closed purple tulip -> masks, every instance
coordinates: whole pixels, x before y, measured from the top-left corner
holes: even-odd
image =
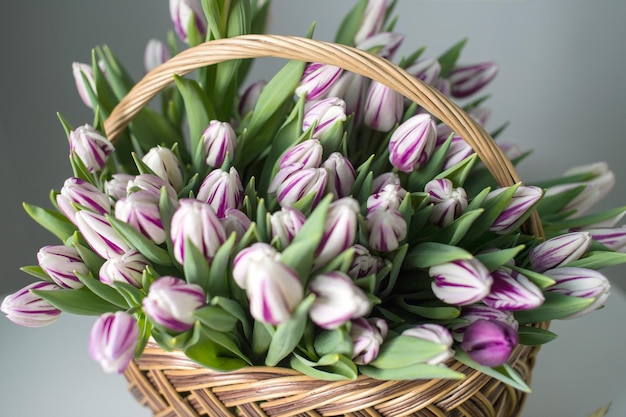
[[[142,301],[144,311],[150,320],[155,323],[175,332],[183,332],[192,328],[195,321],[194,312],[205,304],[206,297],[201,287],[195,284],[190,284],[181,279],[170,276],[163,276],[152,283],[149,289],[148,295]]]
[[[405,38],[403,34],[390,32],[380,32],[365,39],[356,45],[357,48],[377,55],[388,60],[391,60]]]
[[[115,206],[115,217],[133,227],[143,235],[155,243],[160,244],[166,240],[166,231],[161,220],[158,202],[155,202],[153,197],[150,193],[142,191],[138,191],[130,194],[125,198],[118,200]]]
[[[228,172],[218,169],[211,171],[203,181],[197,195],[198,200],[208,203],[213,209],[219,218],[223,218],[227,209],[240,209],[244,196],[244,190],[237,170],[232,166]]]
[[[301,164],[292,164],[278,171],[268,190],[270,194],[275,194],[278,201],[281,207],[291,207],[303,198],[312,194],[314,195],[313,202],[313,206],[317,205],[321,199],[325,190],[328,176],[327,171],[323,168],[303,168]]]
[[[170,15],[176,33],[181,40],[186,43],[188,42],[188,35],[189,25],[193,24],[196,30],[203,39],[206,35],[208,24],[200,0],[170,0],[169,4],[170,10]]]
[[[354,168],[348,159],[338,152],[334,152],[322,163],[322,167],[327,170],[328,174],[327,192],[332,194],[337,199],[349,196],[352,188],[356,180],[356,173]]]
[[[99,277],[100,281],[111,286],[114,282],[122,282],[138,288],[142,288],[142,279],[145,268],[149,265],[149,261],[139,252],[133,249],[125,253],[107,260],[101,267],[99,273]]]
[[[541,290],[525,276],[517,272],[506,269],[497,269],[491,273],[493,280],[490,293],[481,300],[488,306],[501,310],[516,311],[533,309],[542,305],[545,299]]]
[[[102,215],[110,213],[112,204],[111,199],[108,195],[102,192],[92,184],[79,178],[72,177],[66,180],[64,184],[56,198],[59,208],[69,220],[75,223],[75,215],[78,210],[83,209],[89,210]]]
[[[166,62],[170,58],[170,54],[168,49],[165,43],[159,40],[155,39],[150,39],[146,45],[144,52],[144,68],[146,72],[148,72],[160,65]]]
[[[387,0],[369,0],[365,10],[357,32],[354,39],[355,43],[357,44],[378,33],[381,29],[385,19],[385,15],[387,7]]]
[[[83,283],[78,279],[76,273],[88,275],[90,271],[74,247],[59,245],[55,246],[46,246],[41,248],[37,253],[37,257],[39,265],[46,274],[58,285],[63,288],[70,289],[75,289],[83,287]]]
[[[335,329],[352,319],[363,317],[370,312],[372,306],[366,294],[361,289],[357,287],[348,275],[336,271],[315,276],[312,280],[309,286],[309,290],[317,296],[309,311],[309,315],[312,321],[318,326],[325,329]]]
[[[109,259],[116,256],[124,253],[131,249],[129,245],[122,238],[112,227],[104,216],[84,210],[81,210],[76,213],[76,224],[79,230],[91,248],[100,256],[105,259]]]
[[[323,235],[315,255],[314,264],[314,268],[318,268],[326,264],[338,255],[353,245],[357,237],[358,223],[358,215],[360,208],[358,201],[349,197],[331,202],[328,212],[323,231]]]
[[[288,207],[284,207],[279,211],[272,213],[270,218],[271,234],[272,239],[278,238],[283,248],[289,245],[305,223],[306,219],[304,215],[298,210]]]
[[[606,302],[609,296],[610,290],[610,282],[604,275],[597,271],[585,268],[571,267],[562,267],[553,269],[544,272],[545,275],[555,280],[557,282],[546,289],[547,292],[556,293],[579,298],[589,299],[593,299],[592,303],[584,309],[561,319],[570,319],[579,317],[587,314],[603,306]]]
[[[499,321],[518,331],[519,325],[511,311],[500,310],[481,304],[473,304],[468,306],[464,306],[461,311],[460,322],[450,326],[450,330],[453,338],[459,342],[462,342],[465,330],[468,326],[476,321],[481,320]]]
[[[465,329],[463,341],[461,347],[468,355],[471,359],[481,365],[491,367],[501,366],[506,363],[513,349],[518,343],[518,335],[514,329],[500,321],[478,320],[471,324]]]
[[[592,239],[591,233],[583,232],[573,232],[554,237],[538,245],[532,249],[529,256],[529,260],[534,271],[541,272],[564,265],[577,260],[585,254],[591,245]]]
[[[298,144],[287,150],[281,157],[279,163],[279,170],[293,164],[302,164],[302,168],[318,168],[322,160],[323,148],[318,139],[309,139]]]
[[[295,91],[296,97],[306,96],[306,100],[313,101],[323,97],[332,86],[334,82],[336,82],[343,72],[342,68],[325,64],[317,63],[308,63],[301,78],[300,82]]]
[[[445,170],[452,167],[461,162],[476,152],[473,149],[464,139],[459,136],[455,135],[452,139],[445,156],[445,160],[444,165],[441,169]]]
[[[91,329],[89,340],[89,352],[92,359],[100,364],[103,370],[108,373],[123,373],[133,358],[139,342],[140,331],[137,323],[133,317],[127,313],[119,311],[114,313],[105,313],[98,318]]]
[[[445,227],[451,223],[464,212],[468,205],[468,201],[466,193],[464,189],[460,187],[455,187],[450,180],[445,178],[432,180],[426,184],[424,192],[428,193],[428,202],[433,204],[433,209],[429,217],[429,221],[441,227]]]
[[[85,124],[70,132],[69,138],[70,146],[70,155],[79,157],[89,172],[96,172],[101,170],[105,165],[109,156],[114,150],[113,144],[96,129],[89,125]]]
[[[366,204],[368,213],[379,210],[397,210],[400,206],[408,192],[399,185],[392,184],[388,184],[374,194],[368,197]]]
[[[372,210],[366,217],[366,222],[369,233],[369,246],[376,251],[385,252],[391,252],[399,247],[399,242],[405,238],[407,233],[407,224],[400,212],[396,209],[391,208],[387,210]]]
[[[497,74],[498,69],[494,62],[485,62],[483,63],[460,66],[455,67],[450,73],[448,78],[451,84],[451,95],[456,98],[465,98],[479,91],[492,81]]]
[[[429,159],[434,149],[437,135],[437,128],[435,123],[429,114],[419,114],[412,117],[400,125],[393,133],[390,139],[389,146],[389,159],[392,165],[399,170],[406,172],[411,172],[423,166]]]
[[[236,235],[236,240],[239,241],[244,235],[252,225],[251,221],[245,213],[237,209],[230,208],[225,211],[224,217],[220,219],[220,221],[225,231],[227,236],[229,236],[234,232]]]
[[[443,363],[454,357],[454,350],[451,348],[454,341],[449,331],[444,327],[440,325],[432,323],[426,323],[410,328],[402,332],[402,335],[413,337],[434,343],[446,346],[448,348],[445,352],[440,353],[425,361],[425,363],[433,365],[438,365]]]
[[[126,185],[126,189],[127,195],[137,192],[142,192],[142,194],[146,199],[150,195],[150,199],[156,204],[160,203],[161,191],[164,187],[171,203],[175,206],[177,205],[177,193],[169,182],[156,175],[148,174],[140,174],[129,179]]]
[[[354,279],[360,278],[376,273],[383,268],[385,264],[383,258],[371,254],[367,248],[359,244],[353,245],[354,253],[354,257],[351,265],[348,271],[348,275]]]
[[[344,100],[336,97],[331,97],[313,102],[306,106],[302,124],[303,131],[307,131],[311,126],[315,125],[312,137],[319,139],[322,143],[330,135],[330,131],[338,124],[343,123],[346,119],[346,104]]]
[[[86,106],[91,109],[93,107],[90,96],[89,91],[96,93],[95,79],[91,65],[77,62],[72,62],[72,71],[78,93],[81,99]]]
[[[586,229],[585,231],[590,234],[593,240],[617,252],[626,253],[626,225],[618,228],[600,228]]]
[[[105,193],[110,196],[114,200],[118,200],[127,196],[127,190],[129,182],[135,178],[135,175],[128,174],[122,173],[118,173],[112,175],[110,180],[104,182],[104,187]]]
[[[401,182],[399,177],[397,173],[393,172],[386,172],[381,174],[373,179],[372,186],[372,193],[375,194],[380,192],[386,185],[391,184],[401,186]]]
[[[441,66],[438,60],[434,58],[430,58],[428,59],[422,59],[417,61],[417,62],[406,68],[407,72],[412,75],[424,82],[430,85],[434,85],[438,79],[441,71]]]
[[[339,79],[335,81],[327,93],[327,97],[340,97],[345,103],[345,114],[354,114],[355,125],[361,122],[364,104],[365,103],[368,86],[368,80],[363,76],[350,72],[344,72]]]
[[[257,81],[246,88],[241,97],[238,107],[239,114],[243,117],[253,110],[263,89],[267,83],[264,81]]]
[[[6,316],[11,321],[16,324],[27,327],[42,327],[53,323],[59,318],[61,311],[54,307],[47,301],[32,293],[31,290],[39,290],[46,291],[61,290],[61,288],[55,284],[44,282],[35,282],[8,296],[3,300],[0,309]]]
[[[472,259],[454,261],[434,266],[429,269],[429,275],[433,278],[432,289],[436,297],[445,303],[453,305],[461,306],[473,304],[482,300],[490,291],[493,282],[493,278],[485,266],[473,257]]]
[[[143,156],[142,161],[159,177],[166,181],[178,192],[182,189],[184,185],[183,174],[180,160],[178,158],[170,149],[164,147],[158,146],[153,148]]]
[[[490,231],[500,234],[505,234],[509,233],[519,226],[521,218],[542,198],[543,192],[540,188],[533,186],[519,186],[515,191],[511,199],[507,204],[504,209],[491,226]],[[508,187],[503,187],[493,191],[486,197],[489,199],[494,197],[505,191]]]
[[[404,109],[404,104],[403,97],[392,89],[381,83],[374,81],[370,84],[364,110],[364,124],[369,127],[377,131],[388,132],[401,120]]]
[[[365,365],[375,360],[379,353],[380,347],[388,333],[388,325],[383,319],[377,318],[372,318],[368,319],[362,318],[358,318],[351,321],[350,336],[353,342],[353,360],[356,365]]]
[[[232,158],[237,144],[237,140],[236,133],[230,124],[226,122],[221,122],[217,120],[212,120],[202,134],[202,139],[204,155],[206,164],[214,168],[219,168],[225,161],[227,154]]]

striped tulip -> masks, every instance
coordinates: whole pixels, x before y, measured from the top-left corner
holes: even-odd
[[[212,120],[202,134],[202,145],[206,164],[214,168],[219,168],[224,162],[228,154],[232,159],[237,143],[237,138],[236,133],[230,124],[226,122],[221,122],[217,120]]]
[[[372,318],[368,319],[362,318],[358,318],[351,321],[350,336],[353,342],[353,360],[356,365],[365,365],[373,361],[378,355],[380,347],[388,333],[388,325],[383,319],[377,318]]]
[[[480,320],[493,320],[500,321],[517,331],[519,327],[519,323],[516,320],[512,312],[508,311],[500,310],[481,304],[474,304],[462,307],[460,319],[463,321],[455,324],[450,327],[451,332],[455,340],[462,342],[465,329],[474,322]]]
[[[104,189],[106,194],[110,196],[114,200],[118,200],[127,196],[127,189],[129,182],[135,178],[135,175],[128,174],[122,173],[118,173],[112,175],[110,180],[106,181],[104,184]]]
[[[137,323],[133,317],[127,313],[119,311],[114,313],[105,313],[98,318],[91,329],[89,340],[89,352],[92,359],[100,364],[103,370],[108,373],[123,373],[133,358],[139,342],[140,331]]]
[[[445,170],[452,167],[461,162],[476,152],[473,149],[464,139],[457,135],[454,135],[452,139],[445,156],[445,160],[444,165],[442,169]]]
[[[468,201],[466,193],[464,189],[460,187],[455,188],[453,184],[450,180],[444,178],[432,180],[426,184],[425,191],[428,195],[428,202],[433,204],[433,209],[429,217],[429,221],[443,228],[448,225],[464,212],[468,205]]]
[[[314,263],[314,268],[319,268],[353,245],[357,237],[358,219],[358,215],[360,208],[358,201],[350,197],[346,197],[335,201],[331,203],[328,212],[323,231],[323,235],[316,252]]]
[[[279,211],[272,213],[270,218],[271,232],[272,240],[277,238],[280,242],[283,249],[288,246],[303,226],[306,220],[305,216],[298,210],[288,207],[284,207]]]
[[[149,264],[148,260],[138,251],[133,249],[123,254],[107,260],[101,267],[99,271],[99,277],[100,281],[111,286],[114,282],[122,282],[138,288],[142,288],[142,279],[144,270]]]
[[[407,191],[399,185],[392,184],[388,184],[374,194],[368,197],[366,204],[368,213],[378,210],[397,210],[407,195]]]
[[[225,211],[224,217],[220,219],[220,221],[225,231],[227,236],[229,236],[235,232],[237,241],[239,241],[249,229],[253,223],[251,221],[245,213],[237,209],[230,208]]]
[[[158,202],[155,202],[154,196],[147,192],[141,191],[130,193],[126,198],[119,199],[115,205],[115,217],[133,227],[143,235],[155,243],[160,244],[166,241],[166,231],[161,220]]]
[[[349,196],[352,188],[356,180],[356,173],[354,168],[348,159],[338,152],[334,152],[322,163],[322,167],[327,170],[328,174],[327,192],[332,194],[337,199]]]
[[[529,260],[534,271],[541,272],[564,265],[577,260],[583,256],[589,248],[592,242],[592,235],[587,232],[573,232],[554,237],[538,245],[532,249],[529,256]]]
[[[257,81],[246,88],[241,97],[238,107],[239,115],[243,117],[253,110],[263,89],[267,83],[264,81]]]
[[[151,196],[151,200],[156,204],[160,203],[161,191],[164,187],[171,202],[176,206],[177,194],[176,192],[170,183],[158,176],[150,174],[140,174],[129,179],[126,184],[126,194],[129,195],[136,192],[141,192],[146,197]]]
[[[166,181],[178,192],[183,188],[184,184],[182,168],[181,163],[175,154],[168,148],[158,146],[151,149],[143,156],[142,161],[144,163],[159,177]]]
[[[366,294],[361,289],[357,287],[349,276],[340,272],[336,271],[315,276],[309,286],[309,290],[317,296],[309,311],[309,315],[312,321],[318,326],[325,329],[335,329],[352,319],[363,317],[370,312],[372,306]]]
[[[336,82],[343,72],[343,68],[320,63],[307,63],[299,84],[295,90],[295,94],[298,98],[305,94],[307,101],[313,101],[323,97],[332,86]]]
[[[432,289],[436,297],[445,303],[453,305],[462,306],[473,304],[480,301],[489,294],[493,282],[493,278],[485,266],[476,259],[472,258],[467,260],[459,260],[433,266],[429,270],[429,275],[433,278]]]
[[[603,306],[606,302],[608,298],[610,290],[610,284],[608,279],[598,271],[584,268],[572,267],[561,267],[553,269],[544,272],[545,275],[553,279],[557,282],[545,290],[548,292],[557,293],[579,298],[593,299],[592,303],[584,309],[562,319],[570,319],[579,317],[591,312]]]
[[[203,181],[199,189],[197,196],[198,200],[208,203],[213,209],[219,218],[223,218],[228,209],[239,209],[243,201],[244,195],[244,190],[237,170],[232,166],[228,172],[218,168],[210,172]]]
[[[490,231],[500,234],[505,234],[509,233],[519,226],[520,221],[537,202],[542,198],[543,192],[540,188],[533,186],[519,186],[515,191],[511,199],[507,204],[504,209],[491,226]],[[508,187],[503,187],[490,192],[486,199],[490,199],[505,191]]]
[[[528,310],[536,308],[543,304],[545,298],[541,290],[525,276],[517,272],[501,268],[492,272],[493,282],[489,294],[483,298],[482,302],[489,306],[500,310],[511,311]]]
[[[92,184],[79,178],[72,177],[66,180],[64,184],[56,198],[58,207],[69,220],[75,223],[75,215],[78,210],[85,209],[103,215],[110,213],[112,204],[111,199],[108,195],[102,192]]]
[[[373,81],[370,85],[364,109],[364,124],[369,127],[377,131],[388,132],[401,120],[404,108],[403,97],[392,89],[383,84]]]
[[[131,248],[112,227],[108,221],[104,216],[84,210],[81,210],[76,213],[76,224],[79,230],[91,248],[100,256],[105,259],[109,259],[122,254],[130,250]]]
[[[171,276],[163,276],[152,283],[149,289],[148,295],[142,301],[143,309],[148,318],[154,323],[164,327],[175,332],[183,332],[192,328],[195,321],[194,312],[205,304],[206,297],[201,287],[195,284],[190,284],[181,279]]]
[[[590,234],[593,240],[617,252],[626,253],[626,225],[619,228],[600,228],[586,229],[585,231]]]
[[[93,70],[91,66],[87,64],[76,62],[72,62],[72,70],[73,76],[78,93],[83,103],[89,108],[93,108],[90,96],[90,91],[96,94],[96,88]]]
[[[429,114],[422,113],[412,117],[400,125],[393,133],[390,139],[389,146],[389,159],[392,165],[400,171],[411,172],[423,166],[429,159],[434,149],[437,136],[437,128],[435,123]]]
[[[279,170],[293,164],[302,164],[302,168],[318,168],[320,165],[322,160],[323,148],[319,140],[315,139],[309,139],[298,144],[287,150],[281,157],[279,163]]]
[[[315,125],[312,137],[319,139],[323,144],[325,140],[330,139],[331,131],[338,126],[341,126],[346,119],[346,104],[344,100],[336,97],[331,97],[313,102],[306,107],[302,124],[303,132]]]
[[[366,97],[367,91],[367,79],[360,75],[350,72],[344,72],[340,78],[335,82],[333,84],[327,93],[327,97],[338,97],[344,100],[345,104],[345,114],[354,114],[354,118],[355,124],[359,124],[362,117],[362,112]]]
[[[440,325],[431,323],[426,323],[410,328],[402,332],[402,335],[413,337],[434,343],[445,346],[449,349],[441,353],[440,353],[425,361],[425,363],[433,365],[441,364],[454,357],[454,351],[452,348],[454,341],[449,331],[444,327]]]
[[[291,207],[303,198],[312,194],[314,195],[313,206],[317,205],[321,199],[326,186],[328,174],[324,168],[303,168],[301,164],[293,164],[278,171],[268,190],[271,194],[275,194],[281,207]]]
[[[497,74],[498,69],[495,63],[491,62],[484,62],[482,63],[455,67],[450,73],[448,77],[451,84],[451,96],[457,98],[465,98],[479,91],[492,81]]]
[[[366,222],[369,233],[369,246],[376,251],[385,252],[390,252],[398,248],[400,242],[406,237],[407,231],[407,224],[400,212],[396,209],[391,208],[386,210],[374,210],[368,213],[366,217]]]
[[[70,155],[79,158],[90,172],[96,172],[101,170],[105,165],[109,156],[114,150],[113,144],[96,129],[89,125],[85,124],[70,132],[69,136],[70,148]]]
[[[186,43],[188,42],[188,32],[191,25],[194,25],[196,30],[202,39],[206,36],[207,28],[208,24],[200,0],[170,0],[169,5],[170,11],[170,15],[176,33],[181,40]]]
[[[434,58],[428,59],[422,59],[417,61],[417,62],[406,68],[407,72],[412,75],[424,82],[430,85],[434,85],[438,79],[441,71],[441,66],[438,60]]]
[[[0,309],[6,316],[11,321],[16,324],[27,327],[42,327],[53,323],[59,318],[61,311],[52,306],[49,302],[32,293],[31,290],[37,290],[48,291],[61,290],[60,287],[54,284],[40,281],[31,284],[14,293],[7,296],[2,302]]]
[[[70,289],[75,289],[83,287],[83,283],[78,279],[76,274],[89,275],[89,269],[80,256],[77,250],[73,247],[60,245],[54,246],[46,246],[41,248],[37,254],[37,258],[39,265],[46,274],[58,285],[63,288]]]
[[[375,194],[380,192],[386,185],[391,184],[401,186],[401,182],[399,177],[397,173],[393,172],[386,172],[381,174],[373,179],[372,186],[372,193]]]
[[[386,10],[387,10],[387,0],[369,0],[366,7],[357,32],[354,39],[355,43],[357,44],[378,33],[381,29],[384,22]]]
[[[365,39],[356,45],[357,48],[377,55],[390,61],[404,40],[404,35],[399,33],[387,32],[381,32]]]
[[[354,253],[354,258],[347,274],[355,280],[369,275],[378,273],[378,271],[382,269],[385,264],[383,258],[372,255],[367,248],[359,244],[353,245]]]
[[[150,39],[146,45],[144,52],[144,70],[148,72],[170,59],[170,54],[168,49],[165,43],[159,40],[155,39]]]
[[[506,363],[513,349],[518,343],[518,335],[514,329],[500,321],[481,320],[474,321],[466,328],[461,348],[467,353],[470,358],[479,364],[484,366],[493,367],[500,366]]]

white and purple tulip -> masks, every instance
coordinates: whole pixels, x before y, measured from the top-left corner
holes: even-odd
[[[155,202],[154,196],[148,192],[142,191],[136,191],[117,201],[115,205],[115,217],[120,220],[128,224],[134,228],[157,245],[165,242],[167,235],[161,219],[158,202]]]
[[[468,157],[475,153],[472,147],[463,139],[459,136],[455,135],[452,139],[445,156],[445,161],[442,169],[445,170],[454,166],[464,160]]]
[[[426,360],[425,363],[432,365],[437,365],[442,364],[452,358],[455,353],[452,347],[454,340],[450,332],[444,327],[440,325],[432,323],[426,323],[410,328],[402,332],[402,335],[413,337],[446,346],[447,350],[432,357]]]
[[[322,162],[323,148],[319,140],[315,139],[308,139],[294,146],[286,151],[281,157],[279,161],[279,170],[293,164],[302,164],[302,168],[318,168]]]
[[[230,208],[225,211],[225,216],[219,219],[226,233],[226,236],[230,236],[234,232],[236,236],[236,240],[239,241],[244,235],[252,225],[251,221],[245,213],[237,209]]]
[[[62,290],[60,287],[54,284],[40,281],[28,285],[16,292],[5,297],[0,306],[0,310],[4,313],[9,320],[16,324],[27,327],[42,327],[53,323],[59,318],[61,311],[52,306],[49,302],[32,293],[31,290],[41,290],[45,291]]]
[[[351,321],[350,336],[353,342],[353,360],[356,365],[365,365],[375,360],[379,353],[380,347],[388,333],[388,325],[382,318],[372,318],[368,319],[362,318],[358,318]]]
[[[218,168],[223,164],[228,153],[232,159],[237,143],[237,138],[236,133],[232,127],[228,122],[223,122],[216,120],[212,120],[202,134],[202,145],[206,164],[211,167]]]
[[[429,114],[421,113],[410,118],[400,125],[393,133],[390,139],[389,146],[389,159],[392,165],[400,171],[411,172],[423,166],[429,159],[435,147],[437,136],[437,128],[435,123]]]
[[[129,245],[124,240],[112,227],[105,217],[96,213],[84,210],[81,210],[76,213],[76,225],[84,238],[92,249],[102,258],[107,259],[123,254],[131,249]]]
[[[275,194],[278,201],[281,207],[291,207],[303,198],[312,194],[314,194],[313,207],[317,205],[322,197],[326,186],[328,174],[325,168],[303,168],[301,164],[292,164],[278,171],[268,190],[269,194]]]
[[[158,146],[151,149],[143,156],[142,160],[156,175],[169,183],[178,193],[184,186],[183,174],[180,160],[177,157],[171,150],[165,147]]]
[[[474,258],[465,260],[459,260],[433,266],[429,270],[429,275],[433,278],[432,289],[436,297],[445,303],[453,305],[462,306],[473,304],[480,301],[489,294],[493,282],[493,278],[485,266],[476,259]]]
[[[592,235],[587,232],[573,232],[554,237],[538,245],[532,249],[529,256],[529,260],[533,270],[538,272],[542,272],[556,267],[563,266],[580,258],[587,252],[592,242]]]
[[[306,106],[302,124],[303,131],[307,131],[311,126],[315,125],[312,136],[323,142],[330,132],[338,123],[342,124],[346,119],[346,105],[345,101],[337,97],[331,97],[313,102]]]
[[[412,75],[424,82],[430,85],[434,85],[438,79],[441,72],[441,66],[438,60],[434,58],[425,58],[419,60],[410,66],[406,68],[407,72]]]
[[[515,191],[512,197],[503,210],[491,226],[489,230],[498,234],[507,234],[519,226],[520,219],[543,197],[543,191],[539,187],[531,186],[519,186]],[[486,199],[490,199],[504,192],[509,187],[502,187],[490,192]]]
[[[96,95],[96,87],[92,66],[84,63],[74,62],[72,64],[72,71],[77,91],[83,103],[89,108],[93,108],[89,93],[90,89]]]
[[[359,244],[353,245],[354,255],[352,263],[347,273],[351,277],[355,280],[376,273],[383,268],[384,264],[383,258],[371,254],[367,248]]]
[[[146,198],[150,195],[152,200],[155,204],[159,204],[162,189],[165,188],[168,196],[173,205],[177,205],[177,193],[169,182],[156,175],[148,174],[141,174],[131,178],[126,184],[126,194],[129,195],[136,192],[142,192]]]
[[[536,308],[543,304],[545,298],[541,290],[525,276],[517,272],[502,268],[492,271],[493,282],[489,294],[482,299],[482,302],[489,306],[499,310],[512,311],[528,310]]]
[[[298,97],[305,95],[307,101],[313,101],[322,98],[339,78],[343,72],[342,68],[330,65],[319,63],[307,63],[299,84],[295,90],[295,95]]]
[[[357,32],[353,41],[357,44],[374,35],[380,32],[385,19],[385,15],[387,8],[387,0],[369,0],[365,10]]]
[[[148,318],[153,322],[175,332],[183,332],[192,328],[195,321],[194,312],[205,304],[206,297],[201,287],[195,284],[190,284],[179,278],[171,276],[163,276],[153,282],[149,288],[148,294],[142,301],[143,309]]]
[[[617,252],[624,253],[626,252],[626,225],[618,228],[600,228],[586,229],[585,231],[590,234],[593,240]]]
[[[370,84],[364,108],[364,124],[369,127],[377,131],[384,132],[389,132],[402,118],[404,107],[403,97],[392,89],[381,83],[374,81]]]
[[[349,196],[352,188],[356,180],[356,173],[354,168],[348,159],[338,152],[332,152],[329,156],[322,164],[322,167],[326,169],[328,174],[327,192],[332,194],[337,199]]]
[[[428,182],[425,187],[425,191],[428,195],[428,202],[433,204],[433,209],[429,217],[429,221],[440,227],[445,227],[451,223],[464,212],[468,205],[468,201],[466,191],[461,187],[454,187],[453,182],[446,178],[435,179]]]
[[[243,117],[253,110],[263,89],[268,83],[264,81],[257,81],[246,88],[241,97],[238,105],[238,109],[239,115]]]
[[[170,53],[165,43],[159,40],[155,39],[150,39],[147,43],[144,52],[144,70],[148,72],[169,60],[170,58]]]
[[[460,346],[468,355],[474,361],[483,366],[494,367],[504,365],[509,358],[513,349],[518,343],[519,339],[515,329],[500,321],[479,319],[466,327],[464,334],[463,341]]]
[[[498,69],[495,63],[491,62],[484,62],[476,64],[460,66],[455,67],[450,73],[448,78],[451,84],[451,96],[457,98],[465,98],[481,90],[493,80],[497,74]]]
[[[57,204],[59,208],[67,218],[75,224],[75,215],[78,210],[85,209],[103,215],[110,213],[112,204],[111,198],[106,194],[102,192],[92,184],[79,178],[72,177],[66,180],[64,184],[56,198]]]
[[[107,260],[101,267],[99,271],[99,280],[107,285],[111,285],[115,282],[122,282],[138,288],[142,288],[142,277],[146,266],[150,265],[149,261],[140,253],[134,249],[122,254]]]
[[[401,182],[399,177],[397,173],[393,172],[386,172],[379,175],[373,179],[372,186],[372,193],[375,194],[380,192],[386,185],[391,184],[401,186]]]
[[[98,318],[91,329],[88,346],[90,355],[92,359],[100,364],[103,370],[107,373],[123,373],[133,358],[139,342],[140,330],[136,321],[130,314],[119,311],[114,313],[105,313]]]
[[[561,267],[542,272],[557,282],[545,290],[548,292],[557,293],[574,297],[594,300],[590,305],[583,310],[561,319],[570,319],[579,317],[589,313],[603,306],[606,302],[609,296],[610,290],[610,282],[604,275],[597,271],[585,268],[571,267]]]
[[[201,37],[204,38],[206,34],[208,25],[200,0],[169,0],[170,16],[176,33],[181,40],[186,43],[188,42],[188,35],[189,25],[193,24]]]
[[[500,310],[481,304],[473,304],[462,308],[460,319],[463,321],[450,326],[450,330],[455,340],[462,343],[464,331],[469,325],[478,320],[490,320],[500,321],[517,331],[519,327],[519,324],[511,311]]]
[[[374,194],[368,197],[366,204],[368,214],[369,213],[379,210],[397,210],[400,206],[408,192],[399,185],[391,184],[387,184]]]
[[[405,38],[404,34],[391,32],[380,32],[365,39],[356,45],[356,48],[375,54],[388,60],[391,60]]]
[[[349,276],[340,272],[336,271],[315,276],[309,284],[309,289],[316,297],[309,311],[309,315],[312,321],[318,326],[325,329],[335,329],[352,319],[363,317],[370,312],[372,305],[367,296],[361,289],[357,287]]]
[[[276,211],[270,215],[271,235],[272,239],[278,238],[283,248],[289,245],[305,223],[306,217],[298,210],[288,207],[283,207],[280,211]]]
[[[105,165],[108,159],[109,155],[113,153],[114,147],[110,141],[92,126],[86,124],[71,131],[69,135],[70,151],[70,156],[78,156],[90,173],[96,172],[101,170]]]
[[[77,250],[73,247],[61,245],[56,245],[52,246],[45,246],[40,249],[37,254],[38,264],[47,275],[58,285],[63,288],[70,289],[75,289],[83,287],[83,283],[78,279],[76,273],[81,274],[85,276],[89,274],[89,269],[80,256]]]
[[[360,75],[350,72],[344,72],[340,78],[331,86],[327,93],[327,97],[339,97],[343,99],[345,103],[345,114],[354,114],[354,118],[355,124],[359,124],[361,120],[363,107],[366,99],[367,90],[368,86],[368,82],[366,78]]]
[[[323,231],[323,235],[316,252],[314,262],[314,269],[320,268],[354,244],[357,236],[358,224],[358,215],[360,208],[358,201],[350,197],[346,197],[335,201],[330,204]]]
[[[391,208],[386,210],[373,210],[366,215],[366,222],[369,233],[369,246],[373,249],[380,252],[391,252],[399,247],[399,242],[405,238],[407,233],[407,224],[401,213],[396,209]]]
[[[203,181],[200,187],[197,195],[197,199],[209,204],[213,209],[219,218],[223,218],[227,209],[240,209],[244,196],[244,190],[237,170],[232,166],[228,172],[219,168],[211,171]]]
[[[104,190],[106,194],[110,196],[114,200],[118,200],[127,196],[127,190],[129,182],[135,178],[135,175],[128,174],[122,173],[117,173],[112,175],[110,180],[104,182]]]

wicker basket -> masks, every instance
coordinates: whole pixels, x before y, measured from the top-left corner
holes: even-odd
[[[458,362],[449,363],[449,367],[467,375],[462,381],[447,380],[381,381],[362,376],[353,381],[332,382],[316,380],[290,369],[270,367],[253,367],[222,373],[203,368],[189,360],[181,352],[167,352],[150,343],[140,358],[132,362],[125,374],[130,383],[130,390],[141,403],[153,410],[155,416],[212,416],[356,416],[421,416],[510,417],[519,415],[526,395]],[[332,64],[387,85],[416,103],[447,124],[470,144],[501,186],[510,186],[520,181],[511,163],[485,131],[457,106],[436,90],[416,79],[384,59],[350,47],[301,38],[269,35],[250,35],[212,41],[184,51],[145,76],[116,107],[105,123],[106,135],[114,143],[137,112],[159,92],[173,81],[173,75],[184,75],[200,67],[234,59],[274,57]],[[510,363],[528,383],[537,351],[536,347],[518,346],[511,357]],[[535,212],[524,226],[527,233],[542,237],[541,223]],[[547,329],[547,322],[537,325]]]

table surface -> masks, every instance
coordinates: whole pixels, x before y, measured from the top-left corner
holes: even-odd
[[[27,417],[42,415],[53,417],[149,417],[150,412],[138,404],[127,390],[124,376],[104,374],[96,363],[90,359],[87,350],[87,337],[94,318],[65,315],[56,324],[37,329],[24,328],[13,324],[4,317],[0,317],[0,367],[3,371],[0,375],[0,416]],[[524,409],[523,417],[584,417],[607,403],[613,402],[608,416],[619,417],[626,416],[626,362],[623,357],[626,336],[623,319],[626,315],[626,294],[616,289],[605,308],[592,314],[576,320],[553,322],[551,329],[560,337],[542,348],[533,377],[533,390]]]

